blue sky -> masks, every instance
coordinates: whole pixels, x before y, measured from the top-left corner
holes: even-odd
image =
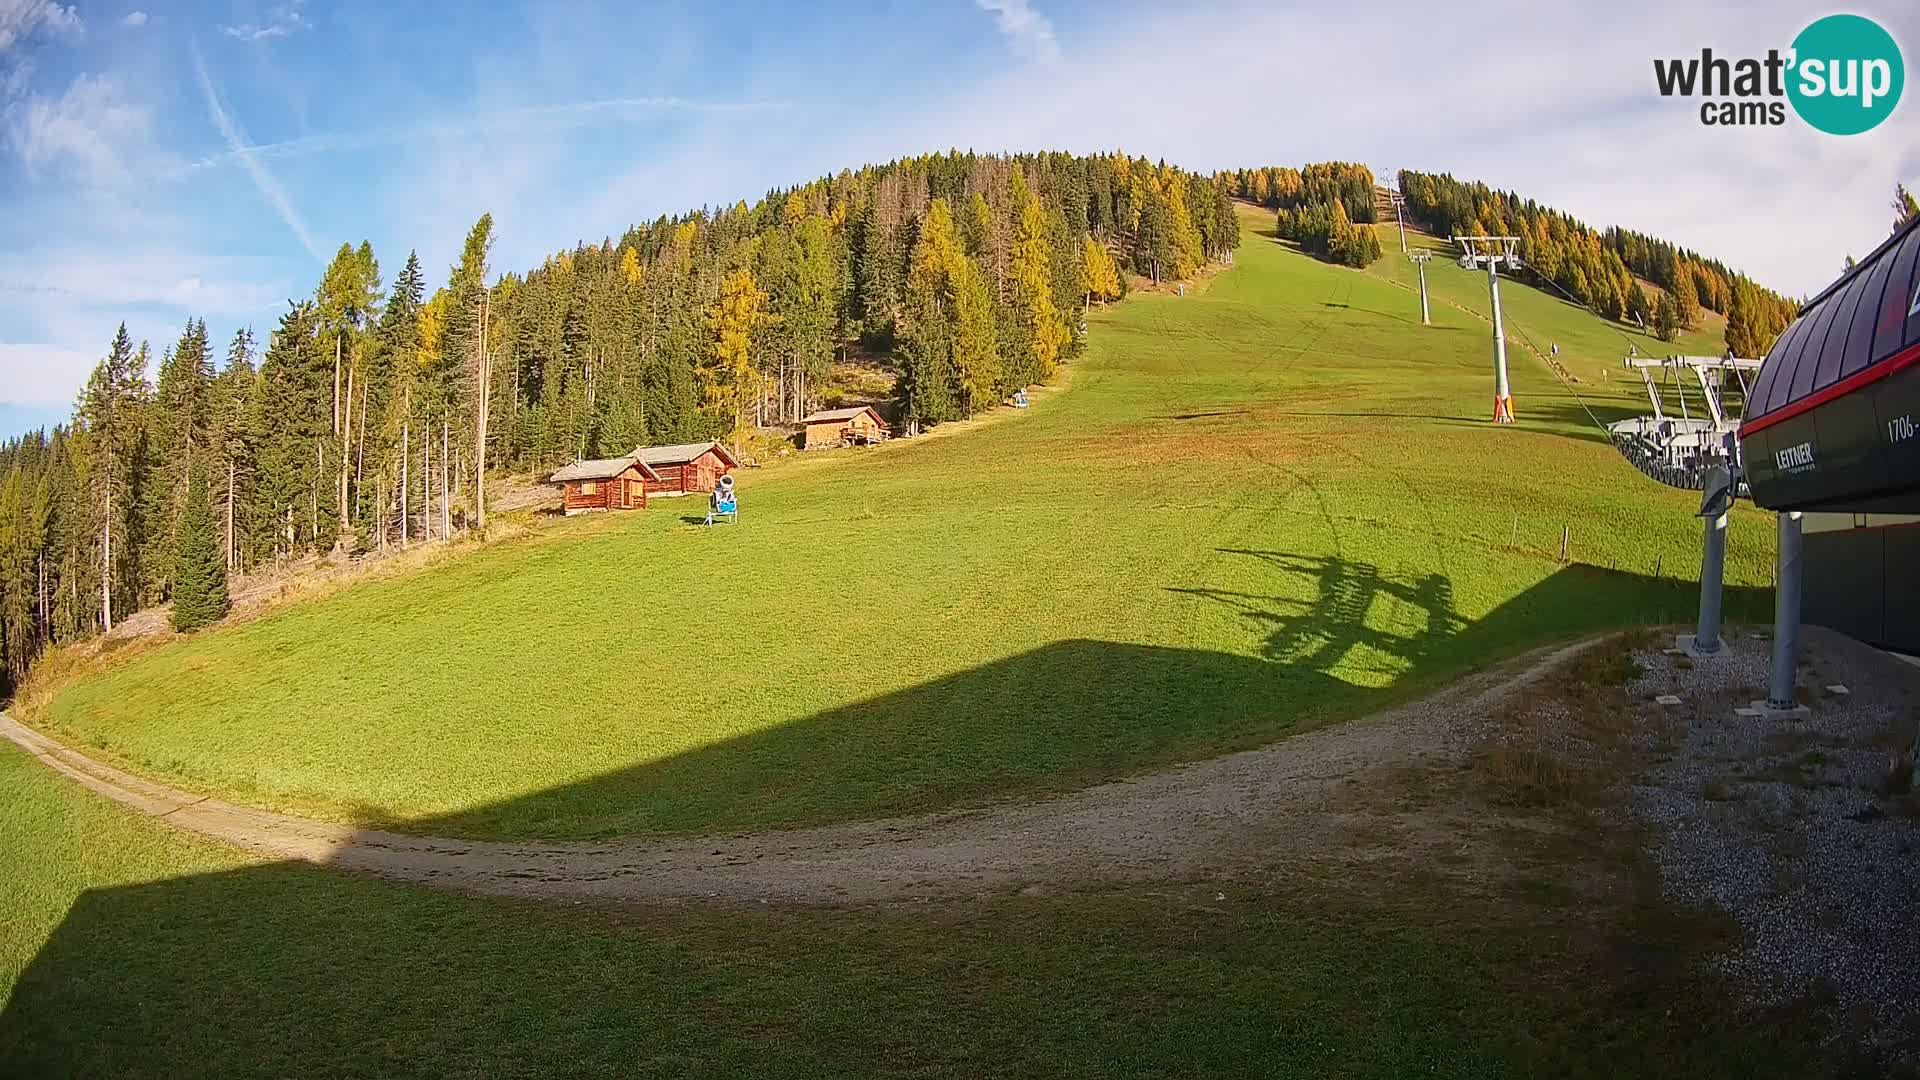
[[[1920,106],[1909,100],[1875,132],[1843,140],[1805,128],[1703,129],[1692,108],[1653,92],[1651,58],[1715,51],[1761,54],[1828,9],[1790,3],[1687,6],[1625,0],[1591,11],[1542,11],[1544,4],[1480,3],[1436,19],[1431,5],[1321,3],[1176,5],[1003,0],[750,5],[269,3],[240,0],[176,5],[0,0],[0,436],[63,416],[120,319],[159,351],[189,316],[204,316],[221,342],[246,323],[265,334],[290,297],[310,293],[325,258],[343,242],[371,240],[388,278],[414,248],[437,284],[481,211],[497,218],[496,270],[529,268],[545,253],[669,211],[745,198],[846,166],[935,149],[1127,149],[1199,168],[1337,158],[1455,172],[1530,193],[1596,223],[1624,223],[1689,243],[1789,292],[1813,291],[1885,234],[1891,183],[1920,178]],[[1851,7],[1881,21],[1919,61],[1920,17],[1906,3]]]

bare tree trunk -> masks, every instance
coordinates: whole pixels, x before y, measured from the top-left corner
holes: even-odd
[[[403,422],[403,449],[400,480],[400,541],[404,548],[409,542],[409,470],[411,443],[410,438],[410,420]]]
[[[331,433],[338,436],[341,426],[341,402],[340,397],[341,387],[340,383],[341,367],[341,349],[339,337],[336,333],[335,340],[333,384],[333,405]]]
[[[364,481],[364,456],[365,430],[367,422],[367,385],[363,383],[361,387],[361,424],[358,431],[355,458],[355,473],[353,481],[353,499],[356,516],[360,506]]]
[[[440,479],[441,493],[442,537],[451,539],[451,521],[448,478],[449,460],[448,450],[449,436],[447,419],[443,413],[442,450]]]
[[[432,466],[431,447],[431,427],[430,412],[423,433],[423,524],[422,533],[423,541],[431,541],[433,534]]]
[[[347,389],[344,404],[344,421],[340,433],[340,469],[337,484],[339,532],[344,533],[350,528],[350,518],[348,504],[350,469],[352,458],[352,408],[357,370],[357,355],[347,372]]]
[[[103,536],[102,614],[104,631],[110,633],[113,627],[111,593],[112,571],[112,469],[111,450],[109,446],[106,472],[104,529]]]
[[[491,365],[488,353],[488,329],[490,309],[489,295],[483,290],[478,365],[478,395],[475,446],[475,520],[478,528],[484,530],[486,523],[485,482],[486,454],[490,405]]]
[[[227,550],[226,564],[229,574],[236,570],[235,558],[234,495],[235,467],[234,462],[230,459],[228,473],[226,546]]]
[[[324,461],[324,450],[322,444],[316,443],[316,473],[313,486],[310,490],[310,539],[317,546],[318,537],[317,498],[317,486],[320,475],[326,472]]]

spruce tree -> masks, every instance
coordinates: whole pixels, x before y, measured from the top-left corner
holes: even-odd
[[[208,506],[208,495],[204,466],[196,461],[189,464],[185,503],[182,512],[173,578],[171,623],[177,632],[189,632],[217,621],[225,615],[229,606],[226,572],[222,550]]]
[[[1680,323],[1677,306],[1671,293],[1662,292],[1656,306],[1655,319],[1655,332],[1662,341],[1672,341],[1676,339],[1680,330]]]

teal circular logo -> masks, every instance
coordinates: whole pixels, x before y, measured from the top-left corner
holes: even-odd
[[[1890,115],[1900,99],[1904,82],[1904,67],[1898,46],[1887,31],[1870,19],[1849,13],[1823,17],[1803,29],[1793,42],[1787,91],[1795,111],[1811,126],[1830,135],[1854,135],[1873,129]]]

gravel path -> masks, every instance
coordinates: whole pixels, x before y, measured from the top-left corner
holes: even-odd
[[[1745,941],[1720,962],[1765,999],[1786,1000],[1825,987],[1849,1008],[1865,1008],[1880,1032],[1920,1032],[1920,803],[1885,793],[1891,752],[1901,744],[1911,745],[1920,716],[1920,670],[1831,632],[1806,628],[1799,684],[1810,692],[1811,720],[1737,718],[1732,709],[1764,695],[1770,642],[1744,635],[1729,642],[1731,652],[1685,669],[1658,649],[1637,655],[1644,672],[1630,689],[1642,702],[1670,692],[1684,702],[1663,710],[1670,722],[1646,728],[1641,747],[1658,760],[1628,800],[1634,817],[1660,830],[1653,853],[1671,897],[1720,907],[1739,921]],[[1822,688],[1841,683],[1851,692],[1841,697]]]
[[[1305,871],[1317,857],[1365,857],[1365,836],[1389,832],[1429,843],[1457,843],[1430,814],[1378,796],[1392,770],[1461,760],[1501,698],[1546,676],[1586,645],[1538,651],[1468,678],[1425,700],[1244,752],[1039,801],[906,818],[747,835],[573,843],[498,843],[429,838],[362,830],[247,808],[158,785],[94,761],[0,714],[0,733],[81,784],[178,827],[278,859],[296,859],[471,892],[557,899],[843,904],[1050,888],[1071,883],[1209,878],[1268,881]]]

